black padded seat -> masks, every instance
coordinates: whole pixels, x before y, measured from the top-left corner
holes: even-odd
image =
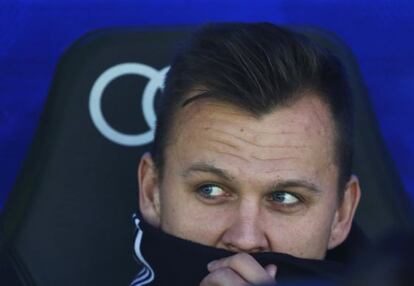
[[[68,285],[128,285],[137,270],[137,265],[133,259],[133,242],[134,230],[131,215],[138,210],[136,172],[140,156],[149,149],[155,117],[153,113],[154,97],[159,90],[161,80],[179,41],[188,36],[190,29],[154,29],[121,28],[97,31],[87,34],[67,50],[58,64],[44,112],[23,169],[9,198],[1,218],[1,252],[0,283],[43,286]],[[310,34],[325,44],[333,47],[346,63],[355,96],[357,127],[355,145],[356,151],[355,170],[360,176],[363,189],[363,198],[361,208],[358,212],[358,221],[369,237],[374,238],[391,227],[404,228],[409,226],[409,209],[406,196],[379,133],[377,124],[370,105],[368,96],[353,58],[348,49],[333,36],[315,29],[297,28]]]

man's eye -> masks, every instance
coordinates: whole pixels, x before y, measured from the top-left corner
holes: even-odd
[[[204,197],[209,199],[213,199],[219,197],[221,197],[225,195],[225,191],[220,187],[216,185],[210,184],[206,185],[204,185],[198,188],[197,191],[200,195]]]
[[[286,192],[272,192],[274,193],[270,194],[270,200],[280,204],[288,205],[292,205],[298,203],[299,201],[298,197],[290,193]]]

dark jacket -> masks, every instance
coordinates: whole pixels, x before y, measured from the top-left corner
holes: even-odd
[[[144,222],[140,222],[136,217],[137,231],[135,243],[135,249],[136,259],[139,264],[139,271],[131,286],[152,285],[167,285],[194,286],[198,285],[204,277],[208,275],[207,265],[210,261],[230,256],[235,253],[220,249],[206,246],[172,236],[152,227]],[[358,228],[354,226],[347,240],[333,251],[329,251],[325,260],[319,260],[303,259],[280,253],[256,253],[252,254],[261,265],[276,264],[278,268],[277,275],[278,286],[295,281],[324,281],[329,283],[337,281],[343,276],[355,253],[360,251],[367,243],[366,238]]]

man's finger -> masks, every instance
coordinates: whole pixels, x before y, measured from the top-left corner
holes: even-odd
[[[250,255],[246,253],[238,253],[238,254],[225,258],[211,262],[208,266],[208,270],[211,272],[216,270],[220,268],[224,268],[226,267],[230,268],[237,273],[244,279],[248,282],[252,284],[256,284],[269,283],[274,282],[274,276],[270,275],[277,272],[273,269],[270,269],[270,273],[265,269]]]
[[[270,264],[265,267],[266,272],[274,279],[276,279],[277,267],[277,266],[273,264]]]
[[[251,284],[249,283],[243,279],[235,272],[231,269],[226,267],[222,268],[220,268],[214,271],[213,271],[208,275],[201,281],[200,286],[221,286],[225,285],[238,286],[246,286]]]

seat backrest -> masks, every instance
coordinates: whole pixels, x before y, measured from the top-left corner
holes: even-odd
[[[369,238],[374,239],[381,237],[387,232],[394,231],[413,231],[413,211],[411,202],[403,187],[399,177],[381,134],[370,100],[367,88],[363,81],[357,61],[352,52],[334,33],[310,27],[294,27],[296,29],[310,37],[333,52],[343,63],[348,77],[352,93],[354,105],[354,148],[353,171],[359,178],[362,191],[362,198],[356,216],[357,221]]]
[[[354,105],[354,148],[353,171],[358,177],[361,185],[362,195],[356,216],[357,221],[369,238],[374,240],[383,236],[385,232],[396,231],[412,231],[414,214],[411,201],[405,191],[380,132],[379,126],[374,113],[367,88],[364,83],[357,61],[350,48],[340,39],[334,33],[312,27],[292,27],[296,30],[307,35],[333,52],[343,63],[351,86]]]
[[[131,215],[138,210],[136,171],[141,154],[147,150],[152,139],[155,120],[153,104],[162,84],[162,80],[178,42],[189,35],[189,29],[131,29],[106,30],[90,33],[79,40],[65,53],[57,67],[50,92],[40,124],[23,170],[7,203],[2,218],[2,248],[24,285],[128,285],[135,273],[137,267],[132,254],[132,246],[134,231]],[[401,200],[404,194],[382,142],[362,82],[354,65],[350,65],[357,107],[356,170],[360,174],[365,196],[357,218],[371,237],[394,225],[401,226],[406,225],[407,211]],[[329,42],[328,37],[311,30],[311,34],[320,40]]]

